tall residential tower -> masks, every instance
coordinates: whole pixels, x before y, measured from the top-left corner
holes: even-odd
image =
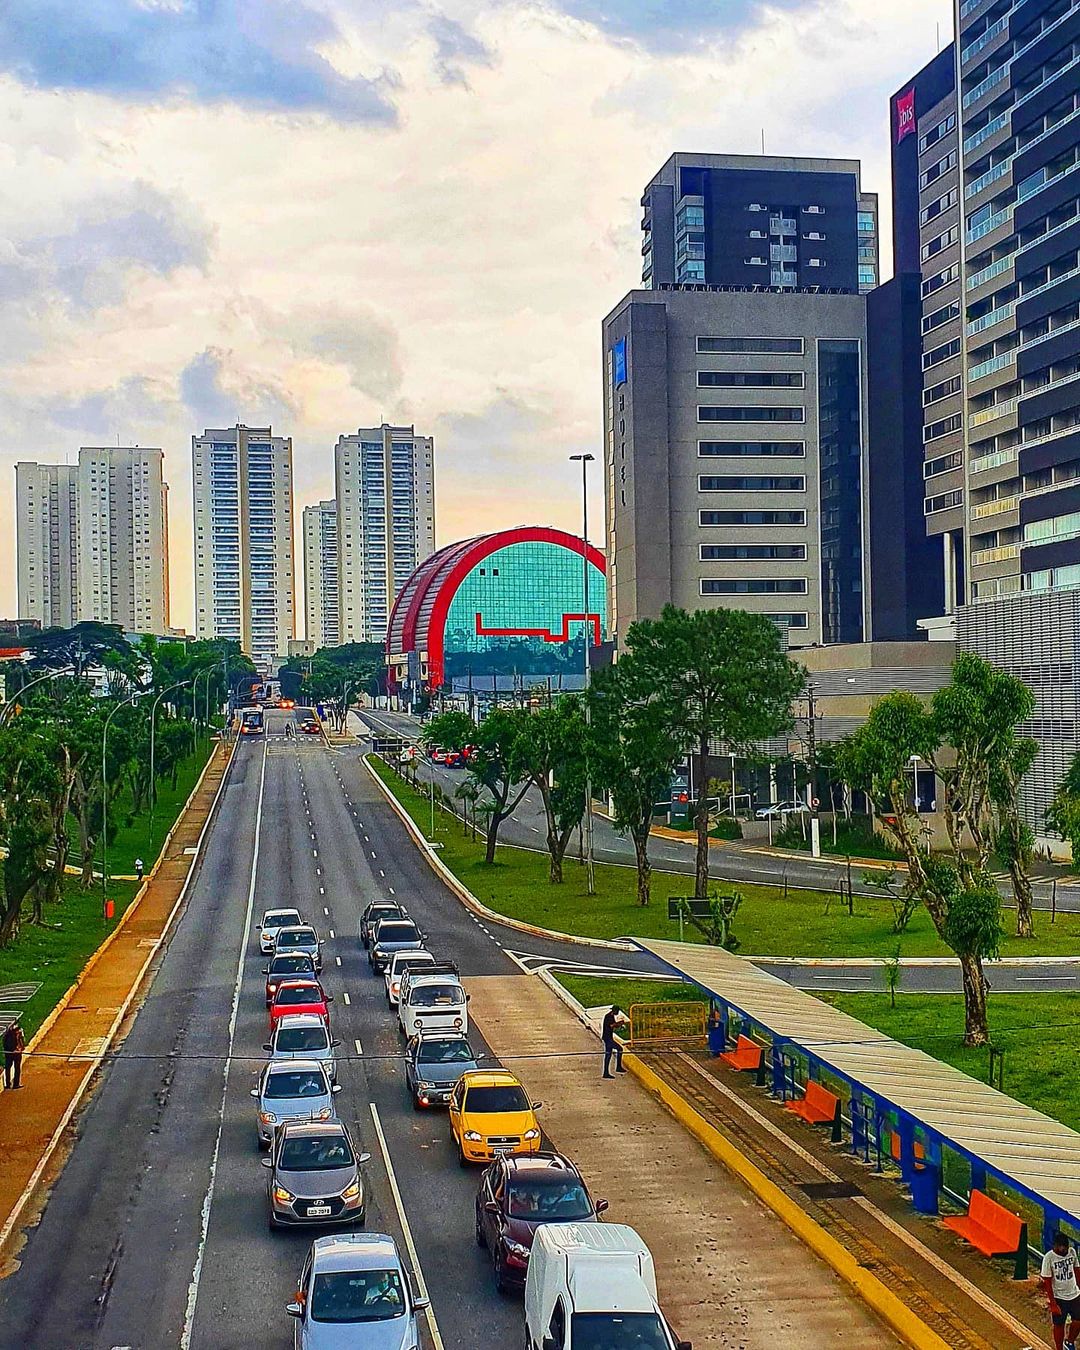
[[[333,500],[325,500],[303,508],[303,543],[305,622],[305,637],[317,648],[340,645],[339,569],[337,503]]]

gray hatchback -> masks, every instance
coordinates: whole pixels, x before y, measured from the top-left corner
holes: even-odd
[[[268,1221],[270,1228],[310,1224],[359,1224],[365,1220],[365,1197],[359,1166],[371,1159],[368,1153],[357,1155],[345,1125],[335,1120],[324,1123],[287,1122],[276,1129],[270,1158],[264,1159],[262,1165],[270,1171],[267,1179]]]
[[[297,1350],[411,1350],[420,1344],[416,1313],[428,1306],[429,1299],[416,1297],[392,1236],[351,1233],[317,1238],[312,1246],[300,1277],[295,1300],[287,1305],[287,1312],[296,1319],[294,1341]]]

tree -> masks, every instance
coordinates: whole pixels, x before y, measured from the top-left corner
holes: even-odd
[[[914,694],[899,691],[883,697],[872,710],[866,723],[839,743],[838,766],[844,780],[865,792],[898,841],[908,865],[908,885],[924,904],[940,937],[960,960],[965,1003],[965,1044],[984,1045],[989,1039],[986,1006],[986,982],[983,961],[997,954],[1001,927],[989,921],[990,899],[1000,907],[997,891],[975,858],[964,855],[958,813],[965,809],[962,795],[945,793],[946,828],[953,845],[951,857],[931,856],[920,850],[918,819],[910,809],[908,771],[914,755],[934,765],[940,744],[938,726],[931,710]]]
[[[91,667],[121,670],[134,681],[138,680],[138,661],[136,652],[126,640],[119,625],[83,621],[69,629],[53,628],[47,629],[28,640],[28,676],[72,667],[75,679],[83,679]]]
[[[679,741],[656,708],[656,698],[633,655],[628,653],[613,666],[595,673],[590,693],[596,787],[611,794],[614,827],[629,834],[634,844],[637,875],[637,897],[639,905],[648,906],[651,893],[651,865],[648,849],[655,804],[669,793],[673,772],[683,753]]]
[[[549,878],[552,884],[561,884],[563,877],[563,861],[572,833],[584,816],[586,781],[589,750],[581,700],[571,695],[563,695],[549,707],[543,707],[521,719],[519,733],[513,745],[511,775],[534,785],[542,801],[546,823],[546,841],[549,854]]]
[[[1056,791],[1045,816],[1046,826],[1071,844],[1074,870],[1080,869],[1080,751],[1074,755],[1066,774]]]
[[[464,713],[450,712],[436,716],[429,722],[425,734],[426,743],[461,752],[467,744],[473,748],[467,761],[467,773],[488,795],[488,804],[478,803],[478,810],[485,816],[486,862],[494,863],[499,830],[503,822],[513,814],[529,787],[529,781],[522,783],[515,770],[515,744],[522,730],[521,721],[530,714],[495,708],[476,726]]]
[[[751,742],[777,735],[792,725],[791,705],[805,682],[805,672],[785,655],[780,629],[764,616],[728,609],[685,611],[668,604],[658,620],[640,620],[629,627],[626,647],[640,665],[641,676],[656,692],[656,713],[684,751],[696,751],[701,765],[695,813],[697,834],[696,895],[705,897],[708,885],[708,799],[704,768],[712,742],[722,742],[734,753],[747,750]]]

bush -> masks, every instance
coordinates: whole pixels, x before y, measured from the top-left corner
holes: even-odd
[[[831,820],[820,820],[820,843],[822,852],[839,856],[878,858],[886,860],[902,859],[902,852],[891,844],[879,833],[873,830],[868,817],[855,816],[850,823],[839,821],[837,828],[837,841],[834,847]],[[783,829],[774,833],[774,844],[783,848],[806,850],[810,849],[810,827],[808,818],[805,823],[805,839],[799,819],[793,816],[789,818]]]
[[[723,840],[741,840],[743,836],[741,825],[733,817],[724,815],[718,818],[710,830],[711,837]]]

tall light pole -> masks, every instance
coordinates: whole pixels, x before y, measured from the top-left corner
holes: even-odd
[[[589,609],[588,509],[588,465],[596,459],[591,453],[570,455],[571,462],[580,462],[582,469],[582,575],[583,587],[584,673],[583,695],[586,730],[586,766],[584,826],[587,880],[587,893],[591,896],[595,894],[595,879],[592,828],[592,794],[591,771],[588,758],[589,750],[589,730],[591,726],[591,712],[589,698],[591,679],[590,654],[591,632]]]
[[[193,677],[186,680],[176,682],[159,693],[153,702],[150,723],[150,805],[148,838],[151,848],[153,843],[153,831],[156,801],[155,750],[156,711],[163,697],[171,691],[185,687],[193,682]]]
[[[101,770],[102,806],[102,894],[103,906],[106,899],[108,850],[107,830],[108,787],[106,757],[107,733],[113,717],[124,707],[135,702],[145,691],[136,691],[127,698],[113,707],[106,717],[103,728]]]
[[[16,696],[7,702],[0,711],[0,726],[4,723],[16,704],[16,698],[34,685],[66,675],[70,675],[75,673],[74,667],[68,666],[55,671],[50,671],[38,676],[22,685],[16,692]]]

